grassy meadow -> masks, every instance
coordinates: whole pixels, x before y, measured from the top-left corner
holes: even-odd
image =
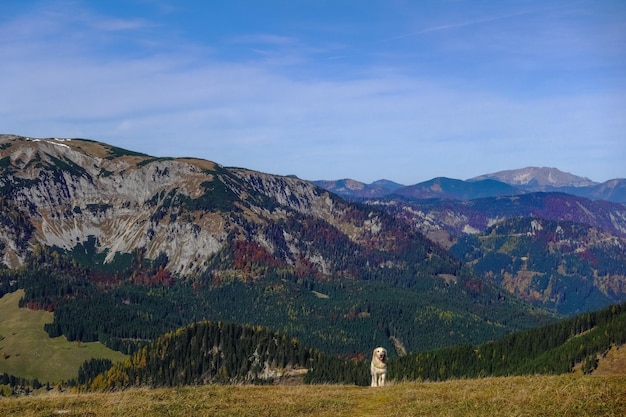
[[[558,416],[626,416],[626,377],[596,377],[569,374],[565,376],[541,376],[456,380],[444,382],[408,382],[391,384],[381,388],[330,385],[264,386],[207,386],[149,389],[130,389],[125,391],[102,393],[60,393],[55,390],[28,397],[0,398],[0,410],[11,416],[118,416],[122,417],[161,416],[213,416],[262,417],[313,416],[317,417],[364,416]]]
[[[84,343],[70,342],[63,336],[50,339],[44,329],[44,324],[52,322],[54,313],[43,311],[35,311],[18,307],[19,300],[23,295],[23,290],[19,290],[13,293],[7,294],[0,298],[0,373],[6,373],[29,379],[37,379],[43,382],[57,382],[71,379],[76,377],[80,366],[84,361],[93,358],[106,358],[116,361],[122,360],[125,356],[119,352],[111,350],[97,342]]]

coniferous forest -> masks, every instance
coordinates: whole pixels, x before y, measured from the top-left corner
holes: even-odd
[[[97,376],[87,384],[91,389],[102,389],[125,388],[132,385],[159,386],[194,385],[212,383],[257,383],[270,382],[295,369],[308,369],[321,354],[305,348],[296,340],[261,327],[251,327],[228,323],[203,321],[176,330],[159,337],[156,341],[141,348],[125,363],[113,365],[106,373]]]
[[[626,303],[612,306],[595,312],[587,313],[534,329],[510,334],[502,338],[475,346],[469,345],[460,345],[433,351],[414,353],[401,357],[394,358],[390,363],[390,372],[396,380],[443,380],[453,378],[469,378],[489,376],[504,376],[534,374],[561,374],[571,372],[575,364],[583,364],[583,372],[591,373],[597,363],[597,357],[605,353],[613,346],[619,346],[626,343]]]
[[[224,321],[271,328],[296,338],[306,345],[330,354],[361,355],[378,345],[387,346],[391,353],[434,349],[451,344],[476,343],[497,338],[509,332],[535,326],[536,322],[554,320],[555,316],[540,310],[532,310],[502,296],[495,287],[479,283],[469,269],[459,268],[456,272],[457,285],[451,285],[436,275],[392,268],[378,275],[356,279],[341,277],[325,280],[268,267],[262,278],[252,281],[239,279],[215,280],[209,274],[193,279],[174,278],[162,265],[168,261],[163,257],[148,261],[138,253],[118,259],[105,270],[83,264],[78,256],[38,245],[27,258],[23,268],[0,270],[0,281],[5,292],[23,287],[25,294],[20,306],[54,311],[54,321],[44,328],[52,338],[63,334],[71,341],[99,341],[116,350],[129,353],[165,333],[201,320]],[[87,247],[83,256],[94,258],[93,247]]]
[[[124,363],[116,364],[102,374],[102,363],[87,363],[81,369],[82,375],[91,375],[78,381],[82,389],[98,390],[126,388],[130,386],[166,386],[226,383],[276,383],[294,376],[302,369],[304,383],[332,383],[369,385],[369,356],[349,358],[330,355],[305,347],[294,338],[260,327],[251,327],[228,323],[204,321],[187,326],[166,334],[140,349]],[[561,374],[571,372],[575,364],[583,364],[583,372],[592,373],[598,357],[612,346],[626,343],[626,303],[592,313],[588,313],[535,329],[510,334],[500,339],[478,345],[462,345],[390,358],[387,374],[391,380],[445,380],[453,378],[466,378],[536,374]]]
[[[137,386],[147,387],[237,383],[262,384],[287,383],[292,380],[311,384],[320,383],[333,383],[359,385],[369,385],[369,356],[348,357],[328,354],[306,347],[296,339],[260,326],[256,327],[224,322],[200,321],[165,334],[139,348],[123,363],[112,363],[108,360],[93,359],[84,363],[79,370],[77,379],[65,382],[82,390],[114,390]],[[626,304],[620,304],[595,312],[587,313],[534,329],[512,333],[496,340],[476,345],[461,345],[392,357],[388,363],[388,379],[399,381],[436,381],[459,378],[544,374],[562,374],[571,372],[578,364],[584,373],[592,373],[600,358],[612,347],[626,344]],[[0,374],[0,383],[13,389],[11,393],[26,392],[41,387],[43,383]]]

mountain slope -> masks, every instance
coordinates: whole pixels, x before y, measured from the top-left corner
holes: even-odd
[[[307,181],[223,166],[209,161],[187,158],[155,158],[88,140],[37,140],[13,136],[0,137],[0,191],[0,256],[9,269],[0,271],[0,291],[26,290],[22,306],[54,310],[54,321],[45,328],[50,336],[66,335],[70,340],[101,340],[109,346],[128,351],[184,324],[206,319],[261,325],[287,333],[312,346],[332,353],[357,354],[370,350],[370,344],[384,344],[392,351],[420,349],[491,338],[553,318],[510,297],[502,298],[497,287],[480,281],[448,252],[424,237],[414,226],[378,208],[349,203]]]
[[[515,294],[530,302],[567,314],[596,309],[608,304],[626,300],[626,258],[622,255],[626,242],[626,209],[625,205],[603,201],[596,201],[561,193],[530,193],[518,196],[480,199],[468,201],[408,201],[400,199],[390,201],[374,200],[369,203],[386,209],[395,215],[415,224],[423,233],[453,251],[456,255],[484,277],[500,286],[505,293]],[[532,224],[546,229],[541,233],[532,228]],[[556,233],[557,229],[567,232],[567,236]],[[528,251],[533,251],[533,256],[528,258]],[[520,261],[527,257],[529,262]]]
[[[147,257],[153,258],[163,251],[169,258],[168,267],[175,272],[185,274],[196,272],[206,266],[206,259],[199,259],[198,254],[214,254],[224,246],[228,235],[241,227],[232,222],[229,212],[236,213],[239,219],[266,216],[273,220],[283,215],[278,211],[259,209],[269,199],[286,206],[292,211],[307,214],[315,213],[332,221],[341,213],[334,213],[333,198],[306,182],[286,177],[274,177],[241,169],[226,169],[212,162],[192,159],[155,158],[84,140],[28,140],[22,137],[1,140],[0,158],[4,174],[0,182],[4,203],[16,212],[27,213],[32,216],[32,228],[27,230],[35,240],[45,245],[70,249],[94,235],[101,251],[107,251],[106,261],[111,261],[116,253],[129,253],[138,248],[145,248]],[[24,251],[19,240],[9,232],[1,237],[7,242],[3,262],[16,267],[23,259]],[[351,235],[357,241],[359,236]],[[187,215],[179,218],[184,211]]]
[[[596,310],[610,304],[626,301],[626,256],[623,249],[626,245],[626,238],[614,236],[589,226],[569,221],[552,221],[528,218],[507,220],[492,226],[479,235],[470,235],[462,238],[450,249],[487,279],[492,280],[508,291],[530,302],[551,308],[562,314],[569,315],[586,311]]]
[[[476,346],[457,346],[429,352],[420,352],[392,359],[389,363],[389,372],[397,379],[445,380],[451,378],[472,378],[490,376],[553,374],[569,373],[579,366],[585,374],[593,373],[598,364],[597,357],[604,354],[613,346],[623,346],[626,341],[626,304],[620,304],[553,323],[549,325],[521,332],[512,333],[500,339]]]

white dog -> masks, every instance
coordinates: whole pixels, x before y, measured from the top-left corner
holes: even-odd
[[[384,386],[387,370],[387,353],[386,348],[378,347],[374,349],[371,364],[371,387],[377,387]]]

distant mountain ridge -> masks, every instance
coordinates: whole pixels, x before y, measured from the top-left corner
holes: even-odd
[[[320,180],[312,181],[315,185],[342,196],[352,198],[376,198],[393,193],[394,192],[406,186],[384,179],[375,181],[369,184],[350,179],[335,180]]]
[[[397,196],[413,199],[473,200],[479,198],[519,195],[537,191],[565,193],[594,200],[603,200],[620,203],[626,203],[626,179],[618,178],[598,183],[587,178],[561,171],[556,168],[538,167],[528,167],[519,169],[507,170],[489,174],[485,174],[465,180],[441,177],[407,186],[383,180],[367,184],[352,179],[313,181],[318,186],[350,200],[390,198]]]
[[[456,236],[465,233],[478,233],[495,224],[510,218],[530,217],[556,221],[571,221],[591,226],[621,237],[626,237],[626,205],[603,200],[595,201],[569,194],[559,193],[536,192],[513,196],[479,198],[470,201],[450,200],[372,200],[368,204],[393,207],[403,212],[403,216],[411,218],[413,222],[420,225],[422,232],[428,235],[432,232],[443,229]]]
[[[555,168],[543,167],[527,167],[525,168],[501,171],[494,173],[481,175],[470,179],[467,181],[478,181],[486,179],[492,179],[516,186],[520,186],[527,190],[534,191],[547,191],[555,188],[568,187],[587,187],[599,184],[585,177],[578,176],[570,173],[561,171]]]
[[[418,199],[426,199],[437,198],[455,200],[470,200],[480,198],[498,196],[507,196],[520,194],[519,189],[503,182],[492,179],[486,179],[469,182],[460,180],[442,177],[438,177],[428,181],[411,186],[404,187],[395,191],[393,195],[401,196]]]

